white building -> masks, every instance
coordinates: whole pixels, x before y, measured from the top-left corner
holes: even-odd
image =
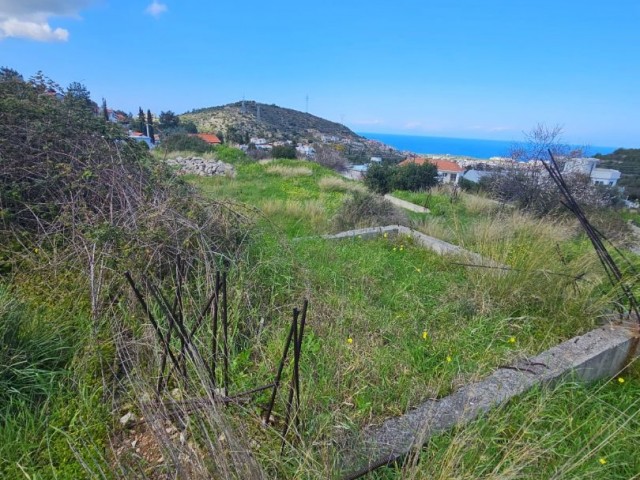
[[[563,173],[581,173],[589,176],[593,184],[598,185],[615,186],[622,175],[618,170],[600,168],[596,168],[600,160],[595,158],[575,158],[567,161],[563,169]]]

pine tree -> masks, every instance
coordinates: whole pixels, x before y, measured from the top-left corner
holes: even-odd
[[[105,121],[109,121],[109,116],[106,99],[104,97],[102,100],[102,111],[104,118]]]
[[[146,134],[145,127],[146,120],[145,115],[143,110],[140,106],[139,108],[138,117],[139,128],[141,133]]]
[[[147,116],[148,134],[150,138],[152,143],[155,144],[155,139],[153,123],[153,118],[151,113],[149,109],[147,111]]]

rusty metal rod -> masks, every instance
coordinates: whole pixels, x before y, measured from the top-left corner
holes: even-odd
[[[139,302],[147,314],[148,318],[162,343],[167,351],[170,358],[175,368],[179,368],[179,363],[170,348],[166,338],[162,333],[156,320],[150,310],[141,293],[138,289],[129,271],[125,271],[124,275],[132,289]]]
[[[292,321],[291,327],[290,327],[283,352],[276,375],[274,382],[274,386],[269,404],[268,405],[263,422],[266,426],[269,424],[271,412],[272,412],[275,401],[276,394],[280,384],[282,373],[284,366],[288,353],[294,332],[295,325]]]

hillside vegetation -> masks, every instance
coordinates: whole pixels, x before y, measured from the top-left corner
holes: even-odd
[[[339,453],[362,428],[403,413],[428,398],[438,398],[513,361],[533,355],[609,319],[620,293],[610,286],[587,241],[572,219],[536,218],[485,199],[440,187],[424,192],[394,192],[431,209],[431,214],[399,212],[355,183],[314,162],[279,159],[257,163],[228,145],[202,155],[234,164],[235,176],[178,176],[164,163],[165,153],[128,142],[123,133],[94,114],[84,87],[61,89],[43,77],[29,80],[3,72],[0,86],[0,478],[48,479],[186,479],[339,478]],[[619,380],[593,387],[565,386],[553,392],[533,392],[473,424],[442,435],[406,463],[374,473],[372,478],[504,478],[523,471],[524,478],[546,478],[558,472],[593,478],[629,478],[639,473],[636,460],[639,373],[632,368]],[[477,252],[507,269],[476,268],[423,248],[402,234],[330,241],[320,234],[399,222]],[[282,362],[283,348],[290,335],[293,313],[309,300],[303,340],[292,348],[299,353],[299,399],[287,396],[296,382],[294,362]],[[270,415],[266,415],[277,371],[284,373]]]
[[[344,125],[321,118],[314,115],[287,108],[250,101],[244,101],[221,106],[195,109],[180,116],[187,121],[193,121],[200,131],[220,131],[224,132],[233,131],[252,137],[259,137],[277,140],[296,140],[300,138],[309,138],[315,133],[339,137],[357,141],[363,139]]]
[[[625,149],[621,148],[616,150],[612,153],[608,154],[596,154],[595,157],[601,160],[599,167],[604,168],[611,168],[621,171],[621,178],[617,184],[624,187],[626,195],[635,200],[640,199],[640,149]]]

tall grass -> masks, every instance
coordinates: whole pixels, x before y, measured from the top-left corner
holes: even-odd
[[[420,454],[408,460],[406,466],[401,470],[381,472],[373,478],[444,479],[481,478],[493,479],[514,478],[540,479],[585,478],[628,479],[640,476],[640,461],[636,451],[640,439],[640,385],[637,365],[621,376],[589,386],[568,382],[550,389],[540,388],[511,401],[507,406],[489,413],[478,420],[431,439],[427,448]]]
[[[278,175],[286,177],[309,176],[313,174],[313,172],[310,168],[304,167],[296,167],[280,165],[273,165],[266,168],[266,173]]]

